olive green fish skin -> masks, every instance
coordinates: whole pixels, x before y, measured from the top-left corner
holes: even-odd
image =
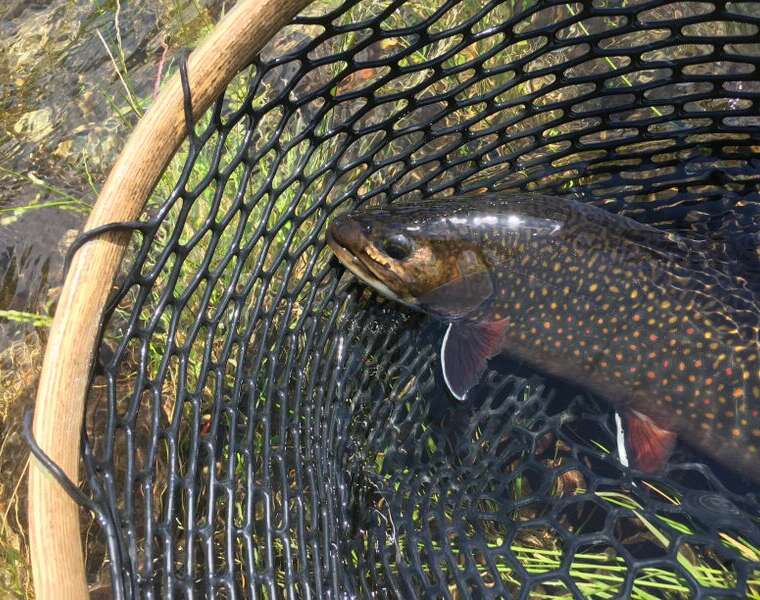
[[[356,274],[388,296],[455,323],[500,323],[504,326],[503,350],[546,372],[571,380],[601,395],[618,409],[638,411],[694,446],[755,481],[760,481],[760,374],[759,353],[760,310],[751,291],[716,267],[716,262],[689,241],[592,206],[556,197],[517,194],[461,197],[359,212],[336,219],[328,237],[337,255]]]

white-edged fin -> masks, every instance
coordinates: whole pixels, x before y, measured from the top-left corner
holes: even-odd
[[[480,378],[486,367],[488,359],[498,353],[503,348],[503,335],[506,321],[479,323],[458,321],[449,324],[442,341],[441,350],[441,364],[444,380],[448,389],[454,397],[461,401],[465,400],[468,392],[479,382]]]
[[[615,411],[614,415],[616,428],[616,436],[618,456],[621,464],[626,467],[630,467],[625,440],[625,432],[621,416],[619,412]]]
[[[447,328],[442,341],[442,345],[440,354],[443,377],[447,387],[452,395],[459,401],[464,401],[466,397],[466,392],[460,396],[454,389],[451,382],[449,380],[447,375],[446,358],[447,354],[445,349],[446,349],[448,339],[454,323],[450,323]]]

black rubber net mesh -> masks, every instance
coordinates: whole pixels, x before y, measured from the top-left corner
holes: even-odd
[[[600,400],[502,356],[490,361],[487,374],[466,403],[453,400],[442,385],[438,355],[443,326],[381,299],[347,275],[325,246],[325,230],[335,213],[438,194],[531,190],[571,197],[700,240],[753,286],[757,283],[760,218],[760,9],[755,2],[593,2],[370,0],[314,3],[272,39],[198,123],[149,202],[108,308],[88,402],[84,438],[85,492],[101,518],[89,539],[107,540],[113,590],[127,597],[376,598],[760,598],[760,497],[757,488],[681,444],[663,473],[649,477],[620,465],[615,444],[614,413]]]

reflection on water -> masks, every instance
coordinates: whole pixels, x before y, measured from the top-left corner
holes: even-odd
[[[48,314],[61,277],[62,251],[81,226],[101,184],[132,126],[150,100],[163,55],[165,68],[172,68],[177,50],[192,45],[232,3],[221,0],[160,0],[153,2],[120,3],[116,1],[54,0],[43,3],[12,0],[0,3],[0,309]],[[0,349],[19,337],[27,327],[0,318]]]

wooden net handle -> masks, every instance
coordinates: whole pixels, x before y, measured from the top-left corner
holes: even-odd
[[[45,354],[37,396],[33,427],[34,436],[40,447],[74,482],[78,481],[80,439],[85,403],[98,337],[98,327],[124,252],[130,239],[128,233],[107,233],[85,244],[75,255],[62,289]],[[107,178],[86,225],[87,230],[106,224],[137,219],[162,173],[186,135],[181,84],[177,74],[168,84],[134,130]],[[84,599],[88,596],[79,523],[79,508],[36,460],[32,460],[29,479],[29,521],[31,554],[35,594],[39,600]],[[199,118],[232,79],[274,35],[308,4],[309,0],[241,0],[188,58],[188,72],[195,119]]]

